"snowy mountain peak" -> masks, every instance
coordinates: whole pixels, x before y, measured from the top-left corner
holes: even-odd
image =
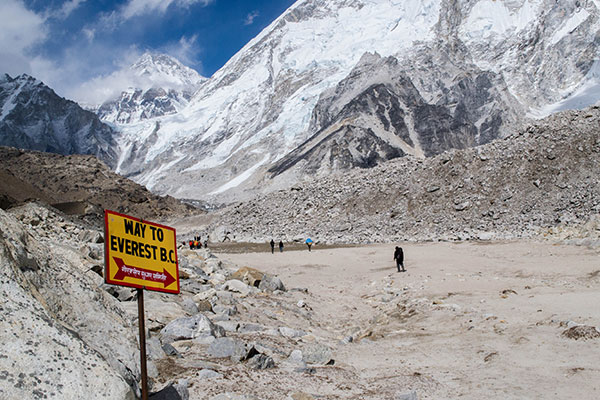
[[[194,70],[184,65],[175,58],[165,54],[152,53],[146,52],[133,64],[129,68],[136,76],[144,78],[154,83],[153,87],[161,87],[165,89],[187,88],[194,87],[207,79],[203,77]],[[144,86],[139,89],[145,89]]]
[[[14,78],[5,73],[0,78],[0,85],[7,85],[5,84],[22,86],[25,85],[32,86],[36,86],[43,85],[43,82],[38,79],[28,75],[24,74],[18,76]]]
[[[133,124],[153,118],[176,113],[187,105],[191,96],[207,79],[169,55],[146,52],[133,64],[125,70],[121,74],[128,83],[129,87],[116,98],[112,98],[97,108],[97,113],[103,121],[120,124]]]

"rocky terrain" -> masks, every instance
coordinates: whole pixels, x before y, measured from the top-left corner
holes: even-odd
[[[0,207],[6,209],[36,199],[53,206],[68,214],[87,216],[88,221],[103,221],[104,208],[142,218],[164,218],[175,215],[183,215],[199,212],[169,196],[160,196],[150,193],[146,188],[116,174],[94,156],[78,155],[65,156],[56,154],[28,151],[7,147],[0,147]]]
[[[590,250],[529,243],[461,247],[448,243],[405,246],[408,272],[397,276],[390,262],[390,247],[352,248],[279,253],[229,254],[215,255],[209,250],[178,249],[181,292],[178,296],[146,291],[145,299],[149,384],[153,398],[227,400],[301,400],[332,399],[407,400],[453,398],[546,397],[558,394],[564,398],[592,399],[598,388],[598,371],[594,349],[600,336],[597,297],[598,282],[597,255]],[[0,294],[3,298],[0,323],[0,398],[97,398],[132,400],[139,396],[138,320],[134,289],[103,284],[102,235],[98,230],[40,203],[32,202],[0,212]]]
[[[4,298],[1,321],[0,398],[82,398],[133,399],[139,396],[140,371],[137,341],[137,305],[134,289],[103,284],[103,246],[101,233],[85,224],[40,203],[32,202],[0,213],[1,226],[0,253],[1,271],[0,292]],[[278,277],[250,268],[241,268],[218,259],[207,249],[199,250],[179,249],[180,296],[148,292],[145,297],[148,362],[151,390],[174,399],[202,398],[213,399],[251,399],[255,390],[236,387],[236,381],[250,375],[260,379],[263,370],[275,369],[276,374],[297,376],[306,382],[311,381],[317,368],[335,364],[329,340],[308,332],[312,309],[300,300],[308,292],[306,288],[287,288]],[[243,392],[237,397],[227,394],[223,388],[208,383],[215,379],[228,381],[227,388]],[[260,397],[266,399],[282,398],[287,389],[284,384]],[[339,373],[334,368],[332,377]]]
[[[272,237],[301,241],[308,237],[327,243],[359,243],[436,240],[503,239],[550,235],[595,240],[600,236],[597,227],[600,222],[600,108],[593,107],[582,111],[563,112],[534,123],[510,136],[476,148],[450,151],[427,159],[408,157],[391,161],[371,169],[352,171],[307,179],[289,189],[261,196],[251,201],[235,204],[195,222],[214,237],[220,237],[229,230],[237,241],[268,241]]]

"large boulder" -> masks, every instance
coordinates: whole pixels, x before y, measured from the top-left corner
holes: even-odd
[[[251,293],[252,290],[258,290],[255,288],[253,288],[245,283],[239,280],[235,279],[231,279],[231,280],[226,281],[223,286],[223,288],[229,291],[240,293],[242,297],[244,297]]]
[[[230,277],[230,279],[235,279],[243,282],[250,286],[258,287],[262,280],[264,275],[264,273],[256,269],[248,267],[243,267],[234,272]]]
[[[133,400],[135,396],[131,386],[133,376],[125,373],[125,364],[134,369],[133,356],[137,351],[135,343],[130,341],[131,333],[119,314],[110,310],[113,305],[118,310],[115,299],[100,290],[94,277],[82,270],[86,265],[80,265],[64,255],[68,250],[50,246],[48,242],[36,239],[13,217],[0,209],[0,295],[2,299],[2,317],[0,323],[0,377],[3,383],[0,387],[0,398],[12,399],[41,398],[96,398]]]
[[[249,347],[242,341],[237,339],[225,337],[221,337],[212,342],[208,348],[207,352],[211,357],[218,358],[230,358],[232,361],[237,362],[244,360],[248,357],[251,347]]]
[[[191,317],[185,317],[179,318],[171,322],[160,331],[163,343],[169,343],[180,340],[186,340],[209,336],[216,337],[220,337],[225,336],[225,332],[223,328],[212,323],[211,319],[200,313]]]
[[[311,343],[313,344],[308,344],[302,349],[303,361],[308,364],[314,364],[323,365],[332,363],[332,350],[327,346],[317,343]]]
[[[278,290],[283,291],[287,291],[282,281],[277,277],[272,275],[264,274],[263,279],[258,286],[260,290],[269,291],[273,292]]]

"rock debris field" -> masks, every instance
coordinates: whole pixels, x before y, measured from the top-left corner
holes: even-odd
[[[407,272],[397,273],[392,259],[393,245],[385,244],[340,248],[315,245],[313,251],[297,250],[271,253],[267,242],[260,252],[238,252],[242,244],[221,245],[217,252],[179,248],[180,295],[145,292],[148,364],[152,398],[231,400],[254,399],[320,399],[597,398],[600,385],[597,351],[600,320],[600,270],[598,251],[589,247],[522,240],[517,242],[404,243]],[[139,395],[139,348],[137,338],[137,304],[133,289],[104,285],[102,233],[48,206],[34,202],[0,212],[1,308],[0,398],[82,398],[133,399]]]
[[[263,242],[275,237],[290,241],[302,241],[306,236],[323,243],[387,243],[403,240],[409,241],[496,240],[543,237],[600,245],[600,184],[600,107],[593,107],[585,110],[564,112],[533,123],[508,137],[479,147],[446,152],[432,158],[422,159],[406,157],[390,161],[371,169],[359,169],[323,176],[317,173],[311,178],[288,189],[263,195],[246,202],[234,204],[218,212],[193,219],[190,226],[210,233],[212,238],[221,238],[228,230],[236,241]]]

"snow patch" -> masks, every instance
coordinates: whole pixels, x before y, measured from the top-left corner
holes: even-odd
[[[212,155],[201,160],[197,163],[181,172],[188,172],[197,170],[202,169],[207,169],[215,167],[222,164],[224,162],[233,154],[233,151],[238,144],[240,139],[240,136],[233,136],[223,141],[213,150]]]
[[[582,109],[596,104],[600,102],[600,60],[596,60],[587,75],[583,84],[577,85],[569,90],[566,98],[556,103],[550,104],[542,108],[529,111],[528,116],[539,119],[543,118],[553,113],[567,110]]]
[[[537,18],[537,11],[539,8],[539,0],[527,0],[517,11],[508,7],[503,2],[494,0],[485,0],[477,3],[472,9],[467,19],[460,29],[461,34],[468,39],[478,41],[491,39],[495,38],[499,39],[507,35],[511,35],[524,29]]]
[[[571,33],[582,23],[586,21],[590,14],[587,10],[582,8],[563,24],[561,28],[555,32],[550,41],[553,46],[566,36]]]
[[[261,161],[245,171],[244,172],[228,182],[212,192],[208,195],[214,195],[222,193],[230,189],[238,186],[250,177],[258,168],[267,163],[271,155],[266,155]]]

